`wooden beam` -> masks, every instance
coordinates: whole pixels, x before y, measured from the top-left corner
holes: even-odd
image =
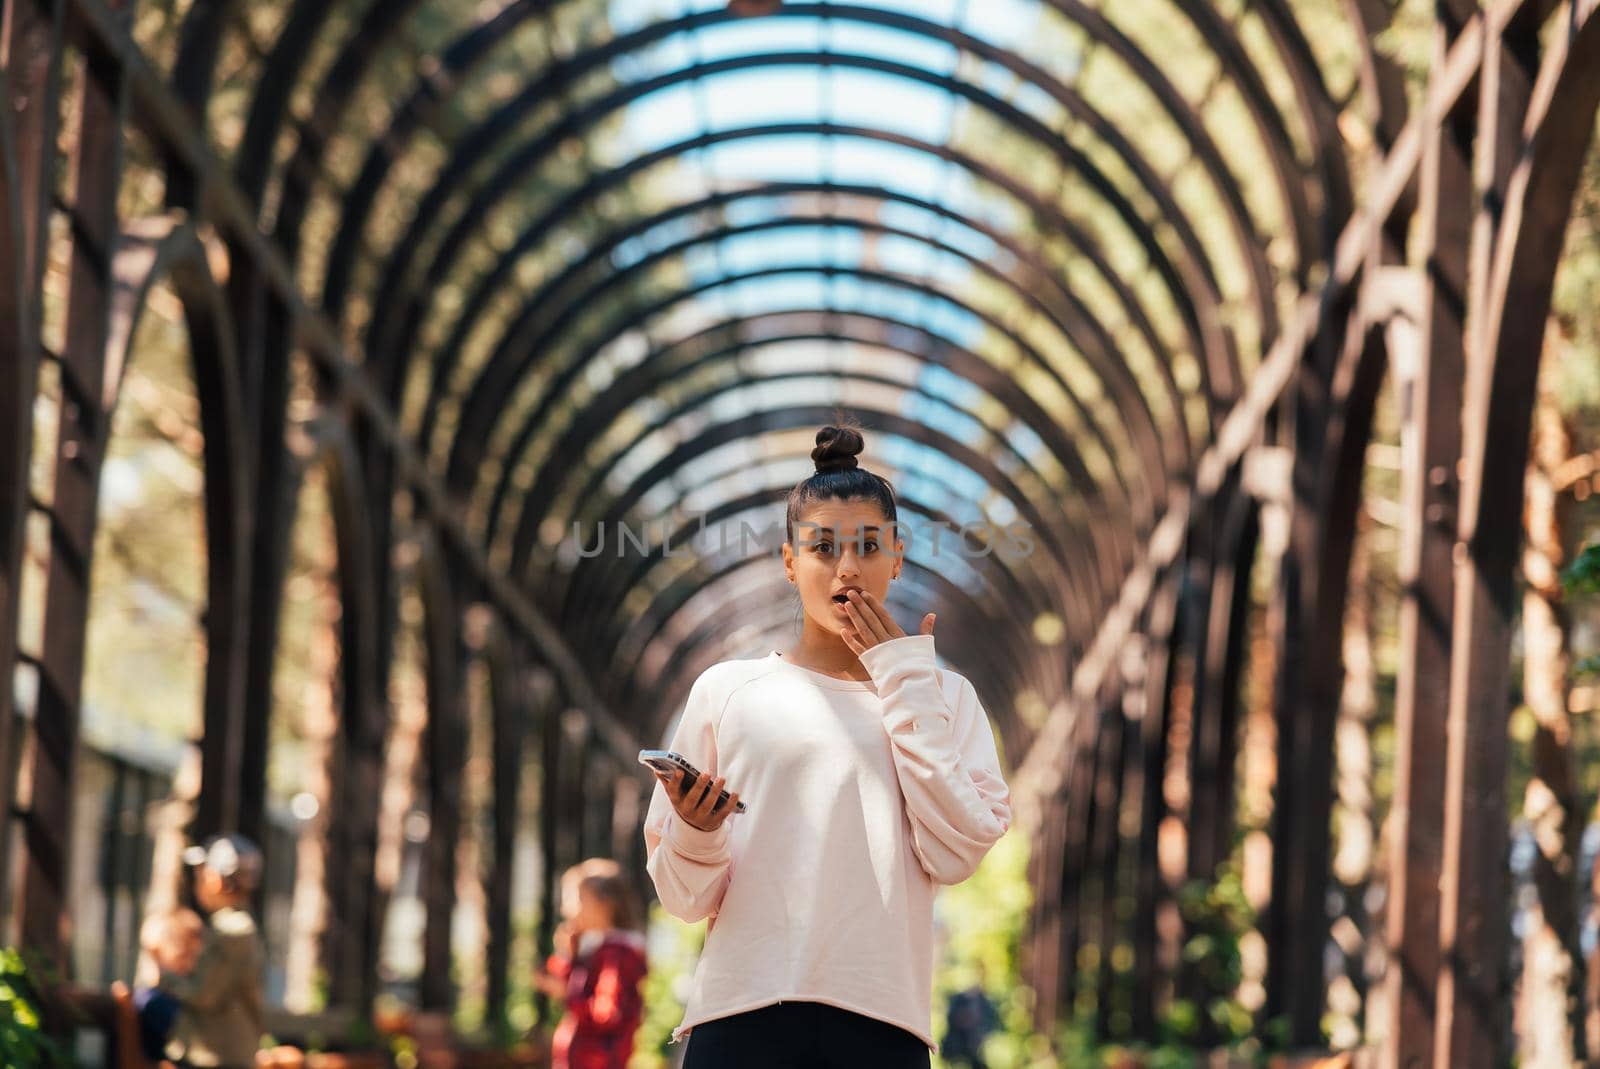
[[[352,405],[393,458],[397,481],[413,490],[421,510],[512,625],[531,640],[541,657],[560,677],[573,702],[593,720],[598,735],[626,767],[633,765],[640,744],[632,731],[609,708],[554,622],[529,600],[518,585],[492,568],[484,551],[463,522],[460,505],[426,465],[414,443],[409,442],[367,371],[344,352],[337,328],[322,313],[310,307],[298,290],[292,265],[258,227],[254,209],[196,129],[192,116],[149,62],[105,0],[69,0],[75,20],[82,33],[118,65],[136,107],[135,121],[197,178],[199,215],[216,223],[254,263],[264,284],[293,318],[298,338],[332,383],[339,396]]]
[[[126,92],[124,72],[116,56],[92,44],[85,48],[82,98],[76,120],[72,210],[75,235],[70,263],[65,346],[61,356],[62,398],[56,451],[50,561],[46,583],[46,610],[31,775],[32,795],[24,825],[27,855],[19,910],[23,946],[37,951],[65,976],[69,975],[72,918],[68,910],[75,780],[92,560],[100,478],[111,416],[104,374],[111,315],[112,265],[118,235],[117,196],[123,163]],[[107,11],[108,18],[126,19],[126,14]]]
[[[1072,698],[1052,713],[1013,777],[1019,817],[1026,821],[1039,811],[1035,800],[1060,789],[1069,761],[1073,722],[1100,683],[1151,594],[1155,576],[1178,556],[1191,513],[1207,505],[1228,471],[1252,445],[1314,337],[1325,326],[1324,315],[1336,296],[1357,281],[1372,243],[1378,240],[1413,179],[1419,163],[1425,122],[1419,114],[1410,119],[1374,177],[1361,214],[1347,223],[1340,237],[1328,277],[1316,293],[1302,296],[1237,404],[1222,422],[1215,442],[1200,456],[1191,488],[1174,491],[1168,508],[1154,528],[1141,558],[1128,575],[1118,599],[1101,624],[1073,676]],[[1426,95],[1430,110],[1440,114],[1454,106],[1476,76],[1482,55],[1482,19],[1470,20],[1429,86]],[[1499,7],[1508,13],[1517,11],[1534,0],[1508,0]]]
[[[1390,330],[1392,342],[1409,350],[1391,353],[1401,405],[1401,542],[1397,569],[1401,588],[1399,672],[1395,708],[1396,756],[1386,941],[1395,960],[1384,976],[1388,1022],[1382,1057],[1390,1068],[1432,1065],[1436,986],[1440,962],[1438,916],[1443,830],[1444,775],[1438,758],[1447,745],[1445,716],[1451,671],[1454,531],[1465,336],[1471,215],[1461,207],[1472,202],[1470,104],[1465,98],[1443,114],[1424,113],[1430,124],[1424,147],[1419,186],[1420,226],[1411,259],[1419,293],[1418,322]],[[1435,28],[1435,59],[1447,55],[1461,29],[1439,19]]]
[[[1456,657],[1450,687],[1440,939],[1443,961],[1439,983],[1435,1054],[1437,1069],[1488,1069],[1510,1058],[1509,988],[1505,972],[1508,824],[1506,791],[1509,654],[1514,616],[1514,576],[1522,540],[1522,505],[1532,412],[1553,283],[1600,100],[1600,23],[1594,0],[1579,0],[1550,39],[1527,95],[1527,108],[1517,108],[1515,79],[1530,78],[1538,27],[1509,17],[1492,33],[1479,152],[1495,154],[1479,174],[1504,177],[1504,195],[1485,197],[1483,234],[1493,234],[1493,248],[1475,260],[1482,272],[1469,333],[1453,628]]]

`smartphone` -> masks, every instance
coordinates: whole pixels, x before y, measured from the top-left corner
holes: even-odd
[[[664,773],[669,773],[676,769],[682,770],[689,780],[697,779],[701,774],[688,760],[675,752],[662,750],[643,749],[639,752],[638,759],[640,763]],[[730,799],[730,792],[724,788],[719,794],[718,809]],[[739,800],[734,811],[742,813],[748,811],[744,800]]]

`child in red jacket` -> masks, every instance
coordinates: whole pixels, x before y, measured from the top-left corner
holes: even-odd
[[[644,937],[638,930],[640,909],[616,861],[594,857],[567,870],[562,876],[562,922],[555,931],[555,950],[536,979],[541,992],[563,1001],[566,1010],[552,1038],[552,1069],[625,1069],[633,1051],[634,1037],[643,1017],[642,983],[647,971]]]

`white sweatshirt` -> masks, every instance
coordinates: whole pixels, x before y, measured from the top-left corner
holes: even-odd
[[[709,917],[705,946],[693,977],[684,1018],[671,1037],[677,1043],[699,1023],[786,1000],[825,1002],[903,1027],[939,1051],[932,1035],[933,902],[936,886],[968,878],[1012,821],[1009,790],[1002,777],[991,727],[970,681],[935,662],[933,635],[909,635],[875,645],[859,656],[872,681],[843,680],[793,664],[774,651],[765,657],[724,661],[705,670],[693,683],[670,747],[709,775],[723,775],[749,808],[706,833],[678,818],[660,781],[654,787],[644,826],[649,872],[665,910],[687,922]]]

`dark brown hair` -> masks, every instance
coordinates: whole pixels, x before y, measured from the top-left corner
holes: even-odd
[[[897,511],[894,490],[886,479],[858,466],[857,456],[864,450],[864,439],[856,424],[840,418],[839,423],[821,428],[817,433],[812,456],[817,471],[791,489],[787,505],[787,536],[790,543],[795,544],[796,527],[806,507],[816,501],[832,499],[850,500],[859,499],[877,504],[891,526],[896,523]]]
[[[640,931],[642,912],[635,894],[617,862],[608,858],[594,857],[568,868],[562,876],[563,885],[575,882],[578,890],[593,897],[607,906],[611,914],[613,928]]]

